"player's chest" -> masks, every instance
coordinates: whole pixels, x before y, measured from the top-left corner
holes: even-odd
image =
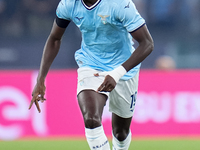
[[[102,30],[100,29],[104,30],[105,28],[109,28],[115,24],[115,20],[113,15],[112,13],[112,9],[108,9],[110,8],[106,6],[97,6],[97,7],[90,10],[85,8],[84,6],[80,6],[80,7],[75,8],[73,12],[72,18],[71,18],[74,23],[79,27],[81,31],[89,31]]]

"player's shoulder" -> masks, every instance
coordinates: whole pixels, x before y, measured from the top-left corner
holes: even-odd
[[[75,4],[77,0],[60,0],[59,6],[60,10],[66,12],[64,11],[72,12],[72,11],[75,6]]]
[[[113,3],[113,4],[118,7],[126,7],[127,5],[127,8],[130,4],[130,3],[134,4],[132,0],[115,0],[111,2]]]
[[[117,5],[122,5],[120,4],[127,3],[128,2],[129,4],[129,2],[132,3],[134,2],[131,0],[116,0],[111,2],[115,3]]]
[[[63,6],[67,6],[74,5],[74,4],[76,0],[60,0],[60,2]]]
[[[73,10],[75,5],[75,1],[77,0],[60,0],[60,1],[57,8],[56,13],[59,18],[70,20],[72,15]]]

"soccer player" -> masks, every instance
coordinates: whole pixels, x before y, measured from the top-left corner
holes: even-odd
[[[34,102],[39,112],[41,111],[39,106],[38,101],[44,101],[45,87],[44,82],[49,69],[59,50],[61,40],[66,28],[72,20],[80,30],[82,34],[82,39],[81,48],[75,52],[75,59],[79,67],[78,70],[78,77],[77,96],[80,108],[84,119],[86,139],[91,150],[110,150],[110,146],[102,126],[102,117],[103,109],[106,104],[107,98],[109,102],[109,109],[112,113],[112,132],[113,136],[112,143],[113,150],[128,150],[131,140],[131,135],[130,126],[136,102],[140,64],[152,51],[154,46],[152,38],[143,19],[138,12],[132,0],[61,0],[57,8],[55,20],[50,34],[45,45],[40,68],[39,73],[37,78],[37,82],[32,94],[32,99],[29,108],[30,109]],[[139,43],[137,48],[134,50],[132,38]]]

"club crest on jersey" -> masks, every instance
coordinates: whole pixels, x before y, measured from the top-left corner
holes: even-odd
[[[107,23],[106,18],[110,16],[108,15],[97,15],[102,18],[101,19],[101,20],[103,24],[106,24]]]

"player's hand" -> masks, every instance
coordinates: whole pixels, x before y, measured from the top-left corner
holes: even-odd
[[[116,85],[121,78],[122,77],[127,73],[126,69],[121,65],[119,66],[113,70],[109,71],[106,71],[94,74],[94,76],[103,76],[105,77],[104,81],[97,90],[97,91],[101,91],[110,92],[114,89]]]
[[[32,93],[32,98],[31,102],[29,106],[29,110],[30,110],[34,102],[39,113],[41,112],[41,110],[38,102],[41,101],[43,103],[46,99],[44,97],[46,88],[44,84],[45,83],[37,83]]]
[[[93,75],[97,77],[101,75],[104,76],[105,76],[105,78],[103,82],[99,87],[97,90],[97,92],[102,92],[102,91],[106,92],[110,92],[115,88],[116,84],[115,80],[109,75],[106,74],[106,72],[101,72],[103,73],[97,73]]]

